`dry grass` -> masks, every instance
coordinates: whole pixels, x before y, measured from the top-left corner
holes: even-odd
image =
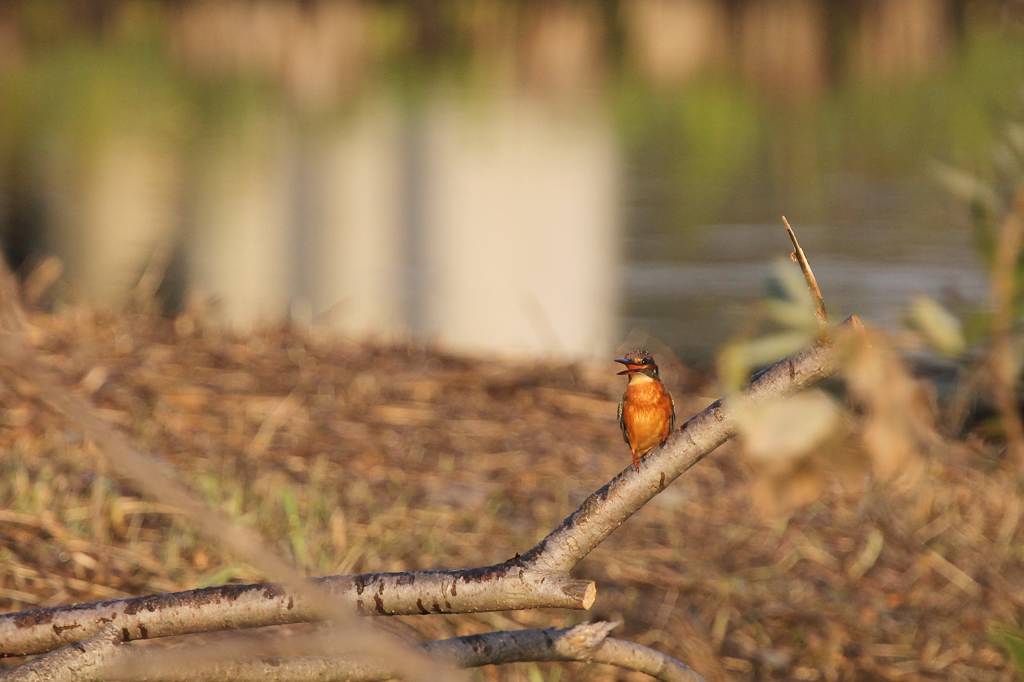
[[[218,330],[196,312],[171,321],[143,313],[112,316],[73,307],[57,315],[31,314],[39,357],[143,447],[166,457],[211,504],[256,527],[311,574],[482,564],[503,559],[533,544],[593,490],[630,462],[613,416],[621,384],[610,366],[508,363],[454,357],[422,348],[345,344],[282,328],[238,338]],[[729,447],[711,457],[658,497],[582,564],[580,574],[600,581],[594,613],[551,611],[400,619],[423,636],[433,638],[509,627],[562,625],[600,618],[625,621],[617,634],[681,657],[712,679],[1013,679],[1006,657],[987,637],[992,625],[1018,622],[1024,597],[1018,481],[999,472],[984,444],[971,442],[930,454],[913,488],[828,482],[821,498],[785,520],[767,518],[751,505],[752,470]],[[33,387],[7,370],[0,377],[0,602],[5,610],[262,578],[203,540],[171,510],[143,499],[104,475],[102,454],[34,397]],[[478,679],[628,679],[599,666],[543,664],[477,670]],[[692,383],[673,387],[682,416],[704,406],[684,396],[710,392]]]

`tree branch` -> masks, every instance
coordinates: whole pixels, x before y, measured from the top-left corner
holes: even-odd
[[[784,214],[781,218],[794,249],[790,256],[800,267],[815,305],[815,313],[822,330],[828,326],[828,318],[823,296],[805,253],[799,243],[794,231]]]
[[[597,662],[646,673],[658,679],[670,682],[701,682],[702,678],[681,661],[642,645],[607,637],[617,623],[595,622],[562,629],[532,629],[494,632],[423,643],[421,647],[428,655],[463,668],[518,662],[559,661]],[[396,676],[393,669],[350,661],[336,656],[263,657],[243,660],[216,660],[204,655],[202,650],[189,649],[186,663],[179,651],[135,652],[125,655],[121,664],[102,672],[106,679],[159,680],[166,682],[192,680],[199,682],[229,679],[265,682],[312,682],[332,680],[366,681],[391,679]]]
[[[664,446],[648,454],[643,460],[640,472],[635,472],[629,467],[592,495],[556,529],[522,557],[530,567],[551,571],[569,571],[612,532],[669,484],[736,433],[734,415],[727,401],[719,399],[685,422],[669,439]],[[833,346],[825,341],[806,350],[779,361],[760,372],[741,395],[742,401],[758,401],[790,395],[834,374],[838,368],[838,359]],[[859,318],[852,316],[839,326],[847,330],[860,326]]]
[[[108,663],[116,657],[122,647],[120,635],[115,626],[107,626],[92,637],[81,642],[75,642],[51,652],[2,675],[3,682],[77,682],[84,679],[99,679],[98,673],[102,672]]]
[[[158,459],[134,448],[126,436],[102,419],[88,401],[64,389],[38,361],[24,339],[25,321],[18,302],[17,291],[0,259],[0,357],[30,381],[42,399],[99,444],[119,474],[133,482],[143,493],[180,509],[195,521],[197,529],[212,541],[222,544],[274,579],[279,580],[285,587],[262,585],[254,591],[264,599],[240,599],[224,609],[233,594],[229,586],[219,593],[200,590],[190,592],[154,595],[137,599],[67,607],[72,616],[61,618],[46,610],[17,615],[9,620],[17,631],[28,636],[29,641],[16,644],[22,653],[38,653],[87,638],[109,626],[117,628],[124,642],[134,638],[207,631],[284,622],[297,622],[287,614],[298,603],[303,620],[328,620],[349,630],[337,627],[338,649],[344,643],[364,653],[372,652],[382,659],[394,661],[405,677],[414,680],[432,680],[442,674],[458,678],[453,669],[448,671],[391,635],[372,626],[356,625],[350,601],[306,579],[302,572],[275,554],[256,531],[238,524],[225,514],[211,509],[174,476],[173,470]],[[0,649],[0,656],[13,652]],[[273,597],[287,597],[274,603]],[[33,623],[44,628],[25,627]]]
[[[430,653],[454,661],[459,667],[474,667],[491,664],[534,661],[582,661],[603,663],[648,674],[658,679],[670,682],[699,682],[704,679],[679,660],[650,648],[631,642],[608,637],[609,633],[618,623],[598,622],[578,625],[573,628],[495,632],[427,643],[425,647]]]
[[[718,400],[689,420],[662,447],[646,456],[639,473],[628,467],[590,497],[558,527],[525,554],[491,566],[467,569],[414,571],[325,577],[316,580],[327,590],[362,613],[388,615],[472,612],[543,607],[590,608],[597,594],[594,582],[570,579],[568,572],[619,526],[670,483],[736,433],[735,419],[727,401]],[[68,642],[88,638],[110,623],[119,627],[126,639],[133,639],[307,621],[315,614],[297,594],[275,584],[226,586],[68,606],[34,609],[0,616],[0,656],[44,652]],[[780,361],[756,375],[743,395],[743,400],[760,400],[792,394],[836,373],[839,365],[834,346],[824,342]],[[848,330],[860,325],[853,316],[839,326]]]
[[[85,638],[109,622],[118,625],[125,641],[224,630],[313,621],[320,619],[320,610],[281,585],[265,584],[231,585],[66,606],[35,609],[0,616],[0,656],[21,655],[44,652],[60,644]],[[493,566],[478,568],[333,576],[314,579],[314,583],[349,603],[365,615],[398,615],[471,612],[550,607],[589,609],[597,594],[593,581],[576,580],[564,575],[530,571],[514,560]]]

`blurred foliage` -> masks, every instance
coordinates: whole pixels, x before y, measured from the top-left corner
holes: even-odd
[[[1024,54],[1019,37],[999,31],[969,31],[954,55],[946,65],[915,78],[862,82],[839,89],[828,100],[829,110],[824,119],[826,128],[842,132],[828,148],[828,152],[840,154],[854,164],[874,173],[898,170],[908,162],[917,163],[922,154],[963,167],[976,168],[988,166],[990,150],[1002,132],[1007,116],[1020,109],[1023,84]]]
[[[811,97],[788,99],[776,93],[762,96],[728,64],[712,64],[687,81],[667,87],[651,83],[622,52],[630,47],[623,39],[622,14],[610,3],[594,14],[608,55],[601,89],[616,114],[628,158],[672,179],[663,191],[677,206],[672,219],[678,229],[699,224],[730,209],[743,211],[743,185],[771,182],[802,188],[809,206],[823,210],[829,199],[820,179],[827,168],[858,168],[872,175],[917,172],[922,153],[961,167],[976,168],[985,162],[981,155],[999,135],[998,122],[1019,100],[1014,88],[1024,70],[1020,36],[995,24],[972,25],[946,61],[921,74],[871,80],[849,76],[848,51],[839,51],[829,88]],[[280,75],[254,64],[230,65],[214,70],[192,68],[173,44],[168,11],[139,6],[118,16],[98,34],[42,2],[21,3],[21,57],[0,70],[0,155],[9,157],[25,146],[56,136],[55,145],[86,145],[105,131],[126,129],[179,141],[196,139],[211,124],[226,131],[254,107],[303,112]],[[537,19],[524,10],[522,16],[500,3],[487,3],[472,10],[459,3],[442,4],[428,21],[416,10],[384,2],[367,6],[365,63],[355,66],[361,86],[337,95],[326,109],[344,113],[356,99],[393,84],[412,96],[451,75],[476,97],[499,85],[504,76],[499,65],[515,57],[501,41],[482,42],[473,38],[473,23],[491,21],[497,31],[511,31],[516,17],[526,26]],[[786,168],[763,168],[770,148],[783,144]],[[856,26],[839,24],[839,43]],[[813,144],[792,144],[811,130]]]
[[[590,492],[630,464],[613,416],[623,383],[609,363],[569,364],[458,357],[418,347],[349,343],[282,326],[243,336],[226,333],[196,308],[170,320],[148,313],[105,314],[70,306],[57,314],[29,311],[35,350],[70,392],[78,393],[143,449],[163,455],[210,504],[260,532],[306,571],[319,574],[485,564],[531,545]],[[582,618],[623,620],[622,635],[678,656],[711,679],[765,680],[765,661],[773,662],[768,679],[873,679],[879,676],[1005,680],[1008,658],[989,637],[988,622],[1016,622],[1015,595],[1024,576],[1020,495],[1016,482],[985,469],[992,455],[963,448],[930,459],[928,478],[910,494],[865,487],[862,469],[850,491],[826,483],[818,462],[833,464],[843,454],[833,438],[805,431],[807,442],[783,432],[784,445],[818,450],[818,460],[796,456],[785,470],[794,485],[773,488],[782,478],[752,467],[728,443],[665,490],[579,568],[602,585],[600,600],[590,614],[527,611],[402,618],[419,637],[433,639],[497,629],[575,624]],[[258,573],[204,540],[173,510],[139,497],[103,470],[97,450],[78,436],[80,430],[42,403],[35,387],[8,364],[0,364],[0,445],[10,456],[0,458],[0,598],[7,610],[258,579]],[[808,408],[821,416],[819,427],[834,419],[835,400],[813,393],[808,401],[783,404],[786,430],[800,431],[799,413]],[[537,663],[539,679],[619,680],[613,670]],[[704,408],[709,391],[689,372],[675,396],[680,417]],[[534,673],[527,664],[477,671],[474,680],[516,680]],[[876,363],[874,397],[902,401],[887,366]],[[785,523],[765,514],[759,503],[771,492],[788,505]],[[102,381],[82,381],[97,367],[105,368]],[[272,418],[288,402],[287,419]]]
[[[991,639],[1005,650],[1013,664],[1019,673],[1024,675],[1024,631],[1017,627],[1003,625],[994,627],[990,634]]]
[[[672,180],[664,190],[675,209],[676,227],[710,221],[721,212],[755,159],[760,141],[765,133],[757,102],[742,82],[724,75],[718,78],[697,81],[677,90],[656,89],[633,77],[623,77],[614,92],[616,107],[625,145],[640,175],[664,175]]]
[[[746,329],[719,351],[717,367],[719,380],[725,392],[732,393],[744,388],[753,369],[765,366],[812,344],[817,338],[820,330],[813,301],[799,267],[793,263],[778,259],[775,264],[773,276],[768,283],[769,295],[751,307]]]
[[[33,312],[49,360],[66,375],[68,390],[85,390],[79,378],[98,365],[113,370],[90,398],[145,446],[171,457],[210,503],[263,532],[307,571],[325,573],[488,561],[531,543],[581,497],[628,462],[611,417],[621,386],[606,368],[521,366],[456,358],[416,349],[324,343],[290,328],[239,339],[219,333],[203,319],[97,318],[88,310],[69,309],[59,316]],[[929,479],[910,495],[869,492],[851,497],[824,484],[821,466],[853,461],[836,443],[853,411],[867,420],[849,428],[867,454],[857,454],[859,482],[866,461],[879,478],[917,468],[919,452],[933,446],[929,407],[885,339],[871,353],[859,346],[851,410],[821,392],[740,417],[748,442],[775,428],[756,454],[783,454],[786,465],[761,477],[733,458],[713,457],[657,499],[631,533],[615,535],[586,570],[610,584],[599,608],[625,617],[628,631],[681,657],[692,655],[680,633],[694,619],[706,644],[739,674],[753,679],[782,650],[781,676],[824,669],[832,678],[977,670],[997,675],[1006,662],[985,644],[984,623],[995,617],[1009,622],[1021,574],[1019,489],[983,468],[996,455],[957,446],[930,462]],[[828,205],[821,169],[853,166],[872,174],[918,171],[922,152],[971,173],[953,179],[973,192],[979,246],[989,254],[1002,194],[984,150],[1002,135],[1004,114],[1016,105],[1024,62],[1019,36],[986,29],[968,31],[951,63],[896,83],[838,79],[825,93],[790,102],[758,94],[727,68],[669,88],[658,88],[612,58],[610,85],[599,91],[613,109],[630,163],[669,178],[659,190],[675,203],[674,228],[682,230],[724,210],[742,214],[745,188],[761,182],[805,188],[817,208]],[[0,500],[6,510],[0,579],[7,608],[259,578],[206,545],[175,514],[140,500],[97,471],[95,453],[35,399],[30,386],[0,381],[2,439],[12,456],[0,459]],[[138,14],[99,37],[89,36],[47,3],[29,3],[25,59],[0,69],[0,154],[10,165],[61,144],[82,155],[99,136],[121,129],[197,146],[232,133],[255,111],[304,113],[275,78],[252,69],[199,74],[183,65],[163,42],[159,14]],[[440,71],[475,96],[488,97],[486,70],[474,71],[472,50],[463,40],[421,49],[411,9],[384,2],[374,7],[369,25],[374,45],[362,88],[336,98],[337,114],[382,83],[413,101]],[[812,342],[819,330],[797,266],[781,263],[766,301],[752,309],[747,330],[720,354],[720,378],[728,392],[738,390],[751,371]],[[958,358],[979,339],[974,322],[927,298],[912,302],[909,319],[932,347]],[[425,636],[447,636],[487,628],[549,623],[550,614],[515,613],[417,621]],[[751,506],[748,481],[768,482],[780,498],[783,475],[800,491],[784,500],[793,523],[774,525]],[[1019,665],[1024,635],[1014,627],[990,635]],[[997,167],[1010,169],[1020,158],[1022,133],[1011,127]],[[297,411],[265,436],[269,410],[294,395]],[[955,656],[942,668],[923,652],[934,640]],[[528,667],[530,679],[558,679],[560,668]],[[696,406],[696,385],[678,400],[681,416]],[[765,170],[773,145],[792,163]],[[814,144],[792,145],[809,128]]]
[[[1024,219],[1024,126],[1020,122],[1024,108],[1024,87],[1016,91],[1018,106],[992,145],[987,168],[975,173],[951,165],[937,164],[933,167],[933,175],[945,189],[965,205],[969,214],[975,249],[988,274],[991,290],[988,305],[962,311],[959,319],[932,300],[922,304],[929,310],[924,311],[919,300],[911,307],[911,320],[933,349],[956,356],[966,348],[990,345],[996,323],[998,299],[996,292],[1005,277],[1007,316],[1006,322],[1011,330],[1019,326],[1024,317],[1024,250],[1016,253],[1016,262],[1007,263],[1011,271],[1004,274],[997,272],[999,249],[1013,248],[1013,233]],[[1018,368],[1024,358],[1024,349],[1018,340],[1014,342]]]
[[[920,296],[911,301],[909,312],[909,321],[913,328],[921,332],[928,343],[936,350],[945,355],[955,357],[963,353],[966,348],[966,341],[960,320],[934,299],[928,297]]]
[[[140,39],[119,40],[101,47],[80,37],[34,52],[21,68],[0,71],[0,98],[6,103],[0,110],[0,150],[10,153],[17,145],[75,147],[85,150],[100,136],[112,130],[150,136],[182,138],[190,121],[189,98],[182,96],[188,82],[153,44]]]
[[[676,227],[691,227],[724,215],[744,213],[752,193],[740,190],[745,185],[776,182],[781,196],[796,194],[784,188],[799,188],[802,218],[812,221],[834,201],[834,190],[821,182],[830,169],[854,170],[878,181],[891,176],[921,176],[921,157],[934,159],[970,169],[990,166],[990,150],[1002,134],[1008,112],[1019,111],[1024,99],[1024,52],[1020,38],[998,31],[968,33],[952,64],[924,75],[879,82],[847,80],[838,82],[821,97],[780,103],[769,97],[753,97],[749,85],[725,73],[671,90],[651,88],[641,80],[623,76],[616,94],[627,147],[638,164],[652,164],[673,179],[669,192],[677,208]],[[779,144],[788,163],[782,168],[764,167],[769,147]],[[810,133],[812,144],[798,143]]]
[[[1019,107],[1012,118],[1014,122],[1003,125],[998,136],[990,146],[987,168],[976,174],[950,165],[936,164],[933,170],[936,179],[955,197],[966,204],[970,213],[975,245],[984,263],[991,268],[994,261],[999,231],[1006,216],[1012,210],[1015,202],[1024,185],[1024,125],[1019,122],[1024,114],[1024,85],[1018,96]],[[1018,273],[1018,289],[1024,275]]]

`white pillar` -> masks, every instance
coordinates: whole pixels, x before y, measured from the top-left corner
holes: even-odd
[[[44,164],[46,203],[53,229],[50,247],[65,265],[70,297],[104,305],[116,306],[123,302],[152,257],[166,253],[171,246],[176,226],[179,179],[179,161],[170,146],[156,136],[107,131],[97,133],[86,149],[71,149],[72,145],[62,145],[64,152],[51,155]]]
[[[401,120],[398,103],[390,100],[365,103],[334,129],[322,134],[311,151],[312,171],[308,174],[314,186],[310,193],[313,209],[306,265],[312,269],[308,278],[314,323],[354,336],[398,335],[405,332],[403,288],[403,254],[401,176]]]
[[[452,348],[465,351],[581,357],[603,354],[611,348],[619,291],[618,257],[619,187],[616,150],[611,123],[594,108],[562,113],[540,101],[508,93],[480,103],[442,95],[436,98],[426,115],[425,210],[425,317],[428,333]]]
[[[290,278],[294,237],[291,222],[288,136],[283,122],[272,117],[254,115],[251,119],[239,121],[231,131],[223,134],[206,152],[198,183],[194,183],[194,228],[187,241],[189,280],[192,293],[218,300],[225,322],[243,328],[260,323],[277,321],[287,316],[292,286]]]

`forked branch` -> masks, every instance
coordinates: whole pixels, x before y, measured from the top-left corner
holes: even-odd
[[[309,583],[234,585],[26,611],[0,616],[0,656],[39,653],[84,640],[16,670],[17,679],[35,680],[46,665],[73,675],[92,650],[105,655],[119,641],[318,620],[327,616],[316,595],[321,590],[359,613],[386,615],[472,612],[545,607],[590,608],[597,594],[594,582],[573,579],[569,572],[619,526],[688,469],[736,433],[735,415],[729,401],[718,400],[684,423],[663,446],[647,456],[639,472],[629,466],[584,501],[582,505],[528,552],[486,567],[323,577]],[[583,660],[607,663],[648,673],[664,680],[700,680],[699,676],[679,661],[640,645],[607,638],[608,624],[592,624],[564,630],[533,630],[492,633],[425,644],[420,649],[464,667],[516,661]],[[190,670],[186,679],[204,679],[203,674],[240,679],[251,674],[263,679],[332,679],[378,679],[409,671],[380,669],[348,659],[304,657],[271,661],[209,662],[210,671]],[[837,372],[838,355],[823,333],[819,344],[760,371],[739,398],[746,403],[790,395]],[[132,449],[126,438],[96,417],[81,398],[53,394],[48,402],[109,450],[126,474],[147,491],[158,487],[141,475],[148,457]],[[807,260],[786,221],[797,259],[814,297],[823,329],[827,320],[821,294]],[[20,363],[22,346],[13,335],[0,334],[0,346],[13,372],[34,366],[32,358]],[[0,332],[20,326],[21,320],[0,314]],[[268,560],[270,573],[291,574]],[[857,328],[859,321],[852,317],[840,326]],[[95,672],[90,667],[75,679],[89,679]],[[190,506],[188,491],[180,489],[178,497]],[[242,551],[251,543],[236,543]]]
[[[210,509],[175,476],[171,468],[154,457],[135,449],[126,437],[98,415],[90,402],[65,389],[38,360],[26,339],[27,322],[19,304],[16,285],[0,259],[0,362],[0,369],[19,374],[51,408],[61,414],[101,447],[117,473],[131,481],[139,490],[188,514],[211,542],[221,543],[285,587],[266,588],[263,595],[288,593],[288,602],[279,606],[286,611],[295,603],[302,604],[306,620],[329,620],[334,623],[339,650],[344,644],[364,654],[370,653],[393,662],[409,680],[431,680],[442,674],[458,678],[456,671],[443,668],[433,660],[372,625],[357,625],[350,604],[308,581],[298,569],[274,553],[256,531],[240,525],[221,512]],[[28,644],[19,650],[24,653],[44,653],[65,643],[81,641],[113,627],[122,641],[149,637],[147,624],[164,634],[195,631],[189,595],[162,594],[129,606],[119,613],[116,609],[80,609],[66,630],[43,614],[34,623],[52,628],[52,636],[40,645]],[[153,602],[176,605],[159,611],[164,621],[151,618],[129,619],[136,608],[153,610]],[[25,626],[33,620],[15,615],[11,620],[16,631],[38,637],[40,630]],[[235,609],[217,629],[231,626],[232,617],[245,619],[248,614]],[[61,651],[40,662],[39,666],[60,657]],[[2,650],[0,655],[17,652]],[[206,624],[199,631],[211,630]],[[68,607],[73,612],[81,607]]]
[[[3,676],[4,682],[76,682],[89,679],[99,679],[109,664],[117,658],[121,648],[121,639],[116,627],[108,625],[92,637],[81,642],[75,642],[53,651],[46,655],[16,668]]]
[[[382,615],[410,615],[436,613],[458,613],[542,607],[589,608],[597,595],[593,582],[572,579],[568,573],[619,526],[670,483],[736,433],[736,422],[728,401],[718,400],[684,423],[663,447],[646,456],[639,473],[628,467],[592,495],[547,536],[525,554],[482,568],[377,573],[319,578],[321,584],[354,609]],[[38,653],[95,635],[106,623],[114,623],[130,639],[307,621],[312,611],[295,593],[274,584],[224,586],[174,593],[31,610],[0,616],[0,656]],[[834,374],[838,368],[837,353],[831,344],[824,342],[776,363],[757,375],[743,394],[745,400],[763,400],[792,394]],[[859,323],[853,317],[839,326],[847,329]]]

